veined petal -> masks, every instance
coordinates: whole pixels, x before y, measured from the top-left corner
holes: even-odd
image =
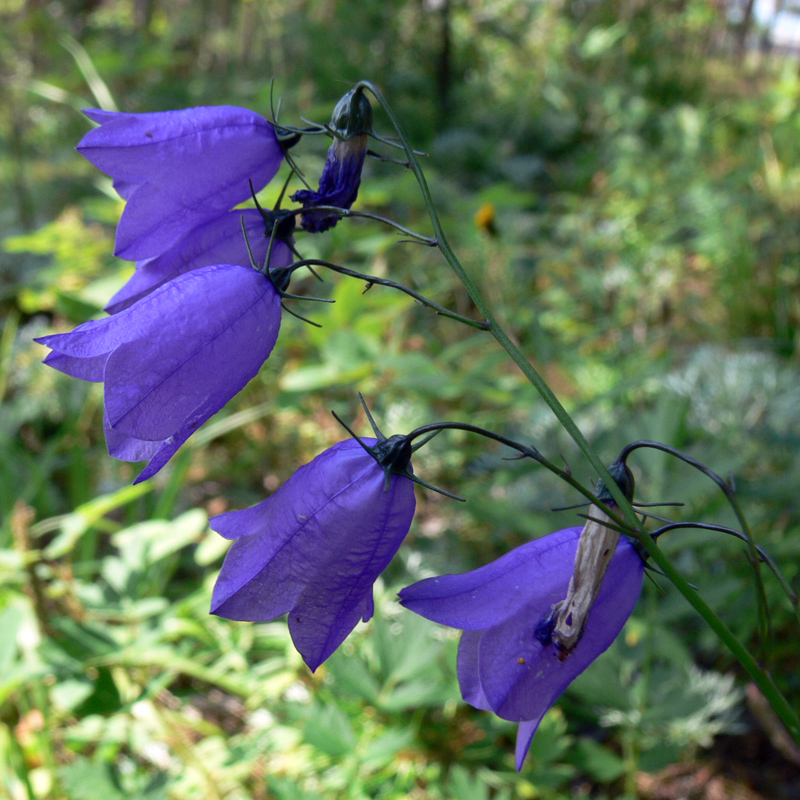
[[[438,623],[465,630],[480,630],[496,625],[518,612],[529,603],[533,586],[537,595],[548,596],[565,592],[571,574],[580,527],[564,529],[520,546],[487,565],[467,573],[429,578],[405,588],[399,592],[400,601],[405,607],[426,618]],[[563,599],[563,595],[550,602]]]
[[[109,455],[120,460],[134,462],[148,460],[156,453],[161,445],[161,442],[140,440],[122,433],[112,428],[108,421],[107,415],[104,414],[103,422],[107,448]]]
[[[364,511],[351,505],[354,496],[347,491],[360,485],[378,466],[355,440],[346,440],[327,450],[299,469],[268,499],[249,509],[221,514],[210,519],[210,527],[224,537],[236,540],[228,552],[212,596],[212,613],[232,619],[252,621],[266,621],[286,613],[299,598],[307,582],[317,574],[322,550],[327,539],[347,534],[334,530],[331,523],[337,510],[359,516]]]
[[[301,601],[289,611],[288,626],[293,643],[312,673],[336,650],[363,617],[369,617],[369,610],[372,605],[373,580],[357,603],[338,607],[334,614],[314,598],[314,591],[308,590],[304,598],[307,602]]]
[[[479,649],[483,631],[465,630],[462,635],[458,649],[457,668],[458,680],[463,699],[474,707],[483,710],[491,711],[491,708],[481,686],[479,671]]]
[[[105,371],[106,414],[112,427],[139,440],[163,440],[173,435],[191,418],[205,420],[218,410],[258,372],[274,346],[280,326],[280,299],[265,275],[252,269],[235,265],[216,265],[198,269],[170,281],[121,314],[109,317],[134,316],[142,303],[161,311],[161,320],[135,340],[121,344],[110,354]]]
[[[89,358],[82,358],[65,355],[53,350],[42,362],[47,365],[72,377],[93,382],[102,382],[108,354],[103,354]]]
[[[641,591],[644,564],[635,549],[627,539],[622,538],[612,559],[596,600],[590,611],[583,636],[570,654],[559,661],[559,651],[551,644],[544,646],[534,635],[537,625],[549,614],[553,603],[563,599],[564,594],[540,593],[538,584],[532,591],[530,603],[513,617],[484,632],[479,649],[479,670],[481,686],[492,710],[502,718],[520,721],[540,719],[570,683],[610,646],[631,614]],[[565,592],[572,571],[563,574]]]
[[[117,230],[116,253],[119,257],[135,260],[153,257],[161,253],[194,227],[227,211],[251,195],[250,183],[257,192],[276,174],[282,160],[282,152],[272,125],[259,115],[242,108],[219,106],[143,114],[89,113],[102,124],[87,134],[77,148],[90,161],[120,184],[128,201]]]
[[[231,512],[211,519],[212,528],[227,538],[237,538],[227,556],[212,596],[212,613],[237,620],[264,621],[289,612],[289,626],[295,645],[312,671],[336,649],[360,619],[372,616],[372,584],[394,555],[408,531],[415,507],[412,481],[393,474],[386,492],[383,468],[352,439],[337,444],[300,469],[268,500],[244,512]]]
[[[107,448],[110,456],[125,461],[135,462],[149,460],[148,464],[133,482],[134,485],[148,479],[156,474],[168,461],[205,420],[207,417],[185,423],[177,433],[162,441],[151,441],[137,439],[114,429],[108,424],[108,419],[104,415],[104,426]]]
[[[244,218],[249,243],[256,263],[262,265],[267,257],[270,241],[260,212],[256,210],[238,210],[228,212],[198,226],[160,255],[137,263],[135,272],[124,287],[112,298],[105,310],[110,314],[116,314],[148,294],[161,285],[177,276],[201,267],[222,264],[249,266],[250,262],[241,224]],[[293,256],[286,244],[277,240],[273,246],[270,266],[275,267],[287,266],[292,263]]]
[[[164,328],[165,319],[194,315],[193,310],[182,307],[178,301],[186,289],[165,286],[145,297],[133,308],[126,309],[121,313],[98,320],[90,320],[78,326],[71,332],[40,337],[34,340],[61,354],[86,359],[107,354],[124,344],[139,338],[150,341],[152,347],[159,347],[159,335]]]
[[[339,526],[343,534],[336,549],[330,548],[332,559],[324,561],[318,573],[319,580],[309,583],[289,615],[289,626],[293,642],[312,672],[337,649],[360,619],[371,610],[373,583],[388,565],[408,533],[415,509],[413,483],[405,477],[392,474],[387,491],[382,470],[373,460],[377,474],[353,490],[358,492],[362,513],[355,519],[343,519],[332,524],[332,530]]]
[[[518,726],[517,732],[515,752],[515,764],[517,771],[521,771],[525,759],[529,750],[534,735],[541,721],[542,716],[534,720],[520,722]]]

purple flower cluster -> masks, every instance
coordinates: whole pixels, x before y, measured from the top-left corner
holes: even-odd
[[[109,454],[124,461],[149,461],[135,482],[154,476],[190,436],[255,376],[274,348],[281,325],[281,297],[292,260],[291,230],[270,244],[272,212],[233,209],[272,180],[285,156],[275,126],[246,109],[223,106],[146,114],[123,114],[92,110],[85,113],[100,126],[85,136],[77,149],[110,177],[126,204],[117,229],[115,255],[138,262],[134,274],[107,306],[110,316],[37,340],[52,350],[44,363],[73,377],[104,384],[104,426]],[[410,529],[416,505],[410,461],[414,434],[387,439],[375,429],[378,439],[350,440],[335,445],[298,470],[278,491],[257,506],[212,517],[211,528],[233,542],[213,590],[211,613],[241,621],[267,621],[286,614],[292,640],[311,671],[326,661],[358,623],[373,615],[373,584],[390,562]],[[473,705],[519,723],[516,762],[520,769],[540,720],[572,680],[611,644],[632,612],[642,585],[643,561],[628,540],[606,537],[605,518],[596,520],[585,555],[576,560],[581,529],[568,528],[522,546],[474,572],[427,579],[400,591],[401,604],[425,618],[463,630],[458,659],[458,677],[464,699]],[[372,121],[371,107],[359,86],[337,104],[328,130],[334,137],[317,191],[303,190],[292,197],[303,206],[302,225],[310,233],[331,229],[356,199]],[[591,548],[605,541],[602,570],[591,567]],[[264,270],[254,269],[241,227],[252,246],[252,257]],[[573,570],[590,583],[573,582]]]
[[[280,324],[279,296],[270,282],[268,270],[288,267],[293,259],[290,234],[271,243],[270,214],[257,210],[232,210],[272,180],[285,157],[277,128],[260,115],[242,108],[221,106],[142,114],[115,113],[94,109],[84,112],[98,125],[77,146],[82,155],[107,174],[126,204],[117,228],[115,255],[137,262],[133,276],[106,306],[112,318],[83,324],[70,333],[43,337],[39,341],[53,350],[44,363],[75,377],[104,383],[106,410],[104,422],[109,454],[125,461],[151,460],[137,481],[153,476],[199,426],[215,413],[253,377],[273,349]],[[361,92],[349,92],[336,108],[333,131],[338,134],[317,192],[298,193],[304,206],[335,203],[349,208],[357,194],[372,109]],[[309,231],[326,230],[338,219],[323,212],[318,219],[309,212],[303,217]],[[250,269],[251,259],[264,266],[265,275]]]
[[[279,295],[267,274],[253,270],[242,230],[243,223],[257,263],[266,262],[270,237],[260,210],[231,210],[268,183],[280,168],[284,153],[273,125],[256,113],[240,108],[222,106],[143,114],[85,111],[99,126],[84,137],[77,149],[92,163],[111,176],[118,193],[127,201],[117,229],[116,256],[137,260],[135,273],[108,305],[109,318],[80,325],[70,333],[45,336],[37,341],[53,349],[44,363],[76,378],[104,383],[105,407],[104,426],[109,454],[124,461],[150,460],[137,482],[156,474],[193,432],[237,394],[258,371],[274,347],[281,321]],[[286,242],[275,241],[268,267],[278,268],[290,265],[293,255]]]

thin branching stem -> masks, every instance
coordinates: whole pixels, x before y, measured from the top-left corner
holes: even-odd
[[[293,263],[292,268],[319,266],[326,268],[343,275],[365,281],[368,290],[372,285],[381,285],[396,289],[412,297],[423,305],[430,308],[440,315],[448,317],[480,330],[488,330],[488,323],[466,317],[450,310],[410,288],[391,280],[361,273],[321,259],[306,259]]]
[[[398,119],[380,91],[370,81],[360,81],[359,85],[372,94],[390,119],[402,144],[428,210],[435,238],[444,258],[460,280],[480,313],[485,319],[488,330],[539,393],[605,485],[630,529],[629,536],[635,538],[653,561],[731,651],[761,690],[789,730],[795,740],[800,744],[800,719],[768,675],[696,591],[687,582],[644,529],[631,504],[570,416],[542,377],[505,332],[495,317],[473,281],[463,268],[449,244],[436,211],[426,179]]]

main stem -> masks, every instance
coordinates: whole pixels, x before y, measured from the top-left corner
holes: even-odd
[[[800,744],[800,719],[766,672],[761,669],[748,651],[674,567],[644,529],[638,519],[631,504],[572,419],[539,373],[506,334],[470,277],[464,270],[448,242],[434,206],[427,182],[399,122],[388,103],[376,87],[367,80],[359,84],[372,93],[391,121],[405,150],[410,168],[414,174],[426,204],[439,248],[451,268],[459,278],[473,302],[488,324],[488,330],[539,393],[567,432],[585,456],[610,493],[630,528],[628,535],[637,539],[652,559],[738,660],[762,692],[796,741]]]
[[[380,92],[370,82],[360,81],[361,85],[373,94],[389,117],[398,134],[407,155],[410,167],[416,178],[426,204],[439,248],[448,263],[464,286],[471,299],[488,324],[488,330],[539,393],[584,455],[608,489],[632,529],[644,533],[632,507],[582,433],[542,377],[506,334],[470,277],[464,270],[448,242],[434,206],[429,187],[412,149],[392,110]]]

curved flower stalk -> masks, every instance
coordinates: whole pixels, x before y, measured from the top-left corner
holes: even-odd
[[[553,639],[554,611],[565,596],[571,579],[581,529],[576,527],[561,530],[519,547],[486,566],[461,575],[448,575],[423,580],[399,592],[402,605],[427,619],[464,630],[458,651],[458,676],[463,698],[476,708],[492,711],[502,718],[519,722],[516,751],[516,768],[520,770],[541,719],[569,684],[612,644],[632,612],[641,590],[645,564],[634,547],[624,538],[619,542],[589,615],[582,638],[567,655]]]
[[[330,210],[313,210],[313,206],[332,206],[349,209],[357,198],[363,166],[367,152],[373,117],[372,108],[361,87],[357,87],[344,95],[334,109],[329,129],[335,139],[329,149],[317,191],[301,190],[292,195],[292,199],[310,210],[303,212],[302,227],[312,233],[322,232],[336,225],[342,215]]]
[[[382,446],[404,436],[381,441],[374,439],[348,440],[335,445],[298,470],[274,495],[250,509],[222,514],[209,520],[212,528],[226,538],[234,539],[213,591],[211,613],[230,619],[248,621],[268,621],[288,613],[288,624],[293,642],[312,672],[336,650],[360,620],[368,621],[373,613],[373,583],[392,559],[408,532],[416,506],[412,480],[398,473],[409,466],[410,447],[395,460],[398,451]]]
[[[128,461],[151,460],[135,484],[156,474],[195,430],[218,411],[255,376],[274,348],[281,322],[280,295],[268,276],[249,267],[222,264],[203,267],[177,277],[159,287],[138,302],[112,316],[82,324],[70,333],[48,335],[35,340],[53,350],[43,363],[78,379],[104,383],[105,413],[104,424],[109,455]]]
[[[137,262],[134,273],[128,281],[111,299],[105,310],[111,314],[118,313],[171,279],[198,268],[218,264],[235,264],[246,266],[252,262],[242,229],[243,225],[256,264],[263,265],[266,261],[270,245],[269,231],[265,232],[263,215],[258,209],[229,211],[196,227],[156,257]],[[288,244],[276,238],[270,254],[270,267],[288,267],[292,262],[293,256]]]
[[[158,256],[196,227],[225,213],[251,196],[251,184],[257,192],[272,179],[281,165],[283,153],[275,127],[263,117],[246,109],[228,106],[218,106],[152,113],[132,114],[88,109],[84,113],[100,125],[82,138],[77,150],[92,163],[113,178],[115,188],[127,202],[117,229],[115,255],[130,260],[140,260]]]

